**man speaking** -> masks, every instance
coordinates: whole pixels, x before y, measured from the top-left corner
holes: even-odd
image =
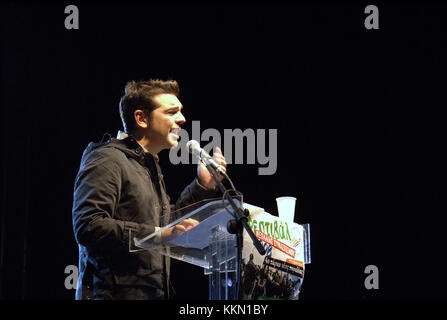
[[[72,216],[74,233],[79,249],[79,274],[76,299],[168,299],[170,286],[169,275],[170,262],[168,257],[149,251],[129,252],[129,233],[147,235],[156,231],[160,226],[160,217],[170,213],[170,211],[204,199],[214,197],[217,191],[215,180],[201,162],[198,163],[197,178],[185,188],[175,205],[171,205],[158,161],[158,152],[177,146],[179,137],[178,132],[186,120],[182,113],[183,107],[179,99],[179,87],[177,81],[150,80],[145,81],[131,81],[126,84],[125,91],[120,101],[119,108],[124,130],[119,132],[117,138],[113,138],[107,133],[99,143],[91,142],[84,151],[81,161],[80,168],[75,180]],[[161,235],[162,240],[171,238],[194,226],[197,222],[187,219],[183,224],[167,230]],[[213,155],[213,160],[225,170],[226,163],[221,151],[218,147]]]

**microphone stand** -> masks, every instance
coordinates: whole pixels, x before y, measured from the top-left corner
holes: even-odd
[[[244,209],[237,205],[231,197],[227,197],[229,202],[233,208],[236,214],[235,220],[230,220],[227,226],[228,232],[232,234],[238,233],[242,234],[243,228],[246,230],[253,242],[253,243],[260,255],[265,255],[266,251],[260,242],[256,237],[247,222],[249,213],[248,209]],[[227,191],[226,187],[223,184],[217,177],[217,172],[211,165],[207,165],[204,161],[205,166],[211,174],[217,185],[223,194],[225,195]],[[229,180],[225,173],[224,177]]]
[[[203,162],[215,181],[220,190],[227,199],[233,208],[235,212],[235,219],[229,220],[227,226],[227,231],[231,234],[236,234],[237,244],[237,273],[236,277],[237,281],[237,299],[239,298],[239,294],[241,282],[240,279],[242,261],[243,237],[243,229],[245,229],[249,235],[253,242],[253,243],[260,255],[265,255],[266,251],[260,242],[256,237],[251,229],[248,225],[247,221],[248,221],[249,210],[241,208],[241,206],[237,205],[231,196],[226,197],[228,191],[223,184],[217,177],[218,173],[211,165],[208,165],[200,156],[200,160]],[[229,178],[226,173],[221,174],[232,184]]]

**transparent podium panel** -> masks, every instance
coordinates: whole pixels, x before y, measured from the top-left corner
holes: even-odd
[[[133,245],[136,249],[152,250],[184,262],[196,265],[205,269],[205,274],[209,276],[209,299],[214,300],[230,300],[237,299],[238,288],[237,275],[238,269],[237,252],[238,252],[236,235],[228,233],[227,228],[228,221],[234,218],[234,210],[227,200],[215,199],[201,201],[173,212],[168,216],[163,216],[160,223],[162,227],[157,231],[148,235],[139,235],[139,237],[132,237]],[[235,198],[236,205],[240,205],[239,200]]]

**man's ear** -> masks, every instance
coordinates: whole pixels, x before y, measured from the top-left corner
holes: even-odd
[[[149,124],[149,119],[146,114],[143,110],[137,109],[134,113],[134,118],[137,125],[137,127],[146,128],[148,128]]]

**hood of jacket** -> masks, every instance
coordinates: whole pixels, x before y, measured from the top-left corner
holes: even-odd
[[[142,146],[138,143],[134,137],[130,135],[123,139],[113,138],[109,133],[105,133],[101,141],[97,142],[90,142],[84,152],[84,156],[87,156],[96,149],[112,147],[117,149],[121,151],[129,158],[133,158],[139,162],[144,165],[145,161],[144,159],[144,155],[150,155],[158,162],[159,159],[158,156],[154,156],[149,153],[145,152]]]

